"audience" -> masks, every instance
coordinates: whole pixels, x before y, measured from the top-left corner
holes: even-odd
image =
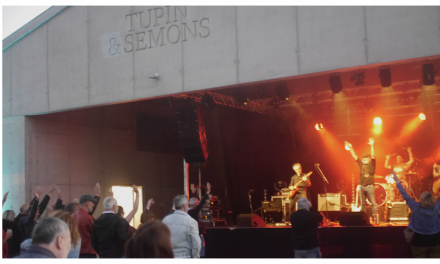
[[[70,232],[71,236],[71,244],[72,242],[71,250],[68,255],[68,258],[79,258],[80,251],[81,245],[81,238],[78,229],[77,225],[74,221],[70,214],[68,212],[61,210],[57,210],[49,214],[49,217],[52,217],[57,218],[65,222],[69,227]]]
[[[195,197],[191,198],[189,201],[189,209],[188,213],[193,219],[197,221],[198,225],[199,234],[201,241],[201,245],[200,256],[203,257],[205,252],[205,247],[204,234],[206,233],[206,229],[203,223],[200,218],[200,213],[207,200],[211,199],[210,198],[211,186],[209,182],[207,182],[206,189],[206,193],[201,200],[201,202]],[[197,188],[192,183],[190,187],[190,188],[194,196],[195,195],[196,195]]]
[[[126,220],[122,218],[118,213],[118,207],[116,199],[112,197],[106,197],[104,200],[104,211],[102,215],[94,221],[91,236],[92,247],[98,252],[100,258],[120,258],[124,257],[124,251],[127,238],[129,225]]]
[[[87,194],[80,196],[79,203],[80,207],[78,211],[71,216],[77,224],[79,233],[81,237],[81,241],[80,258],[97,258],[97,253],[91,243],[91,235],[93,223],[95,219],[91,214],[94,212],[99,201],[100,186],[98,182],[95,187],[95,198]]]
[[[425,192],[421,194],[420,202],[416,202],[407,194],[395,172],[393,170],[394,179],[398,189],[408,206],[412,211],[408,227],[415,232],[414,233],[411,243],[413,257],[418,258],[440,258],[440,219],[439,215],[440,209],[440,196],[435,204],[432,194]]]
[[[171,236],[169,228],[164,224],[158,221],[152,221],[141,225],[137,231],[133,239],[127,242],[125,253],[127,258],[174,258],[173,251],[171,241]]]
[[[139,193],[138,189],[136,185],[132,185],[133,191],[136,193],[136,197],[134,202],[133,209],[125,218],[126,222],[129,224],[133,218],[137,211],[139,206]],[[136,230],[135,228],[130,225],[128,226],[129,230],[128,233],[128,238],[126,239],[130,239],[133,237]],[[118,206],[118,214],[122,217],[120,218],[124,218],[125,214],[124,210],[122,206]],[[109,191],[110,192],[110,196],[113,197],[112,187]]]
[[[8,248],[8,258],[12,258],[20,254],[20,245],[22,241],[22,239],[19,231],[18,224],[14,219],[15,218],[15,214],[13,210],[6,210],[3,214],[3,229],[6,233],[9,228],[12,232],[13,236],[9,238],[8,238],[7,242]]]
[[[173,203],[176,210],[173,214],[170,214],[163,219],[163,223],[167,225],[170,230],[174,256],[177,258],[199,258],[200,256],[201,243],[198,230],[198,225],[196,221],[188,215],[188,201],[186,195],[179,195],[174,198]]]
[[[154,221],[155,217],[153,213],[153,212],[150,211],[151,205],[155,203],[153,199],[151,197],[147,203],[147,205],[144,211],[141,215],[141,219],[140,220],[141,224],[147,223],[153,221]]]
[[[290,220],[292,228],[293,239],[293,243],[295,258],[321,258],[321,253],[319,249],[319,245],[318,228],[323,219],[322,215],[315,211],[310,212],[311,204],[306,198],[303,197],[298,199],[298,211],[294,212],[290,215]]]
[[[29,248],[24,254],[17,257],[18,258],[66,258],[71,249],[71,237],[69,228],[67,224],[59,219],[51,217],[48,217],[41,220],[34,228],[32,235],[32,244]]]
[[[72,215],[78,211],[74,208],[76,208],[76,204],[74,203],[69,203],[65,205],[64,210],[70,214],[71,215]]]

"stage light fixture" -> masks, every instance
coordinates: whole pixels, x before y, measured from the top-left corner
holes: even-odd
[[[169,99],[165,99],[163,103],[165,107],[170,108],[172,108],[172,104],[170,100]]]
[[[420,113],[419,116],[420,119],[422,120],[426,120],[426,115],[424,113]]]
[[[426,85],[433,85],[435,82],[435,77],[434,66],[431,62],[430,64],[424,64],[423,67],[423,84]]]
[[[322,123],[316,123],[315,127],[317,131],[318,130],[322,130],[323,128],[323,127]]]
[[[249,100],[250,99],[246,97],[242,91],[237,91],[234,96],[235,99],[240,106],[247,105],[247,104]]]
[[[329,83],[332,91],[334,93],[340,93],[338,92],[342,91],[342,84],[341,80],[340,75],[330,75],[329,79]]]
[[[202,97],[201,102],[204,107],[209,110],[213,110],[216,106],[216,103],[214,99],[211,94],[205,93]]]
[[[290,97],[290,93],[286,84],[284,83],[279,83],[276,87],[275,89],[278,96],[281,100],[288,100]]]
[[[380,69],[379,72],[379,76],[382,88],[383,87],[390,87],[392,82],[391,80],[391,76],[390,69],[388,68],[386,69]]]
[[[374,124],[377,125],[381,125],[382,123],[382,119],[380,117],[376,117],[375,119],[374,117]]]

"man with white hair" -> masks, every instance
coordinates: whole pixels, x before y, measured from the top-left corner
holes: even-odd
[[[173,202],[176,209],[174,213],[169,215],[164,218],[162,222],[167,225],[170,230],[171,234],[171,240],[173,248],[173,251],[175,258],[200,258],[201,241],[199,235],[198,226],[197,221],[192,218],[188,213],[188,199],[186,195],[179,195],[174,198]]]
[[[91,242],[93,247],[101,258],[120,258],[124,257],[125,247],[125,243],[126,243],[129,225],[126,220],[121,217],[118,213],[118,207],[117,200],[112,197],[106,197],[103,202],[104,210],[101,216],[94,221],[91,234]]]
[[[63,221],[59,219],[51,217],[47,217],[39,221],[39,222],[34,228],[32,236],[32,244],[25,253],[17,258],[67,258],[68,254],[71,249],[71,236],[69,228],[67,224]]]
[[[319,223],[322,223],[323,218],[322,215],[315,211],[310,211],[311,204],[306,198],[302,197],[298,199],[298,210],[290,215],[290,220],[292,228],[295,258],[321,258],[321,254],[319,249],[319,245],[318,230]]]

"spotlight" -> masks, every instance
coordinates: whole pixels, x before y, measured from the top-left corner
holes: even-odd
[[[392,82],[391,81],[391,76],[390,69],[380,69],[379,72],[379,76],[382,88],[383,87],[390,87]]]
[[[288,100],[290,98],[290,94],[287,85],[284,83],[279,83],[276,87],[275,89],[278,96],[281,100]]]
[[[202,96],[201,102],[204,107],[209,110],[213,110],[216,106],[216,104],[213,98],[210,94],[206,93]]]
[[[425,114],[421,113],[420,112],[419,117],[421,120],[426,120],[426,118]]]
[[[424,64],[423,67],[423,84],[426,85],[432,85],[435,83],[434,74],[435,76],[434,68],[433,64]]]
[[[365,77],[364,76],[364,72],[355,72],[351,78],[352,83],[353,81],[355,82],[355,86],[357,86],[364,85],[364,81]]]
[[[315,127],[317,131],[318,130],[322,130],[323,128],[323,127],[322,123],[316,123]]]
[[[269,100],[269,105],[273,107],[274,108],[279,108],[280,103],[281,103],[280,99],[274,98],[270,101]]]
[[[329,83],[331,87],[332,92],[335,93],[340,93],[338,92],[342,91],[342,85],[340,75],[330,75],[329,79]]]
[[[165,107],[170,108],[172,108],[172,104],[170,100],[166,99],[165,99],[163,103]]]
[[[247,103],[249,100],[250,99],[246,97],[242,91],[237,91],[234,96],[234,97],[239,105],[244,106],[242,105],[247,105]]]
[[[377,125],[381,125],[382,123],[382,119],[380,117],[376,117],[375,119],[374,117],[374,124]]]

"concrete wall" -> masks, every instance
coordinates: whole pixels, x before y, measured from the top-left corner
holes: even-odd
[[[9,194],[6,202],[3,207],[3,211],[12,209],[18,214],[19,207],[26,202],[25,197],[25,150],[25,138],[26,118],[23,116],[20,117],[8,118],[3,118],[3,130],[2,165],[2,198],[5,193],[9,191]]]
[[[84,7],[77,6],[67,8],[15,43],[5,40],[3,54],[3,117],[7,117],[66,110],[89,106],[141,99],[216,87],[227,86],[359,66],[431,56],[440,54],[440,7],[306,7],[253,7],[249,6],[233,7],[169,7],[121,6],[117,7],[95,6]],[[159,73],[160,79],[149,79],[155,73]]]
[[[29,117],[29,128],[28,133],[30,140],[27,149],[29,156],[27,165],[29,169],[26,176],[26,201],[31,199],[31,190],[37,186],[42,186],[46,194],[50,184],[56,184],[60,187],[63,201],[67,203],[84,194],[94,194],[94,186],[98,181],[101,186],[101,199],[108,195],[108,189],[113,185],[129,185],[134,184],[142,186],[145,202],[150,198],[154,198],[156,202],[152,209],[157,218],[166,215],[172,206],[172,199],[175,195],[183,193],[183,160],[181,155],[148,152],[136,150],[135,112],[148,112],[148,107],[153,107],[154,103],[147,106],[140,102],[132,104],[124,104]],[[103,210],[101,201],[94,216],[98,216]],[[55,202],[55,195],[48,204]],[[154,113],[160,115],[160,110]]]

